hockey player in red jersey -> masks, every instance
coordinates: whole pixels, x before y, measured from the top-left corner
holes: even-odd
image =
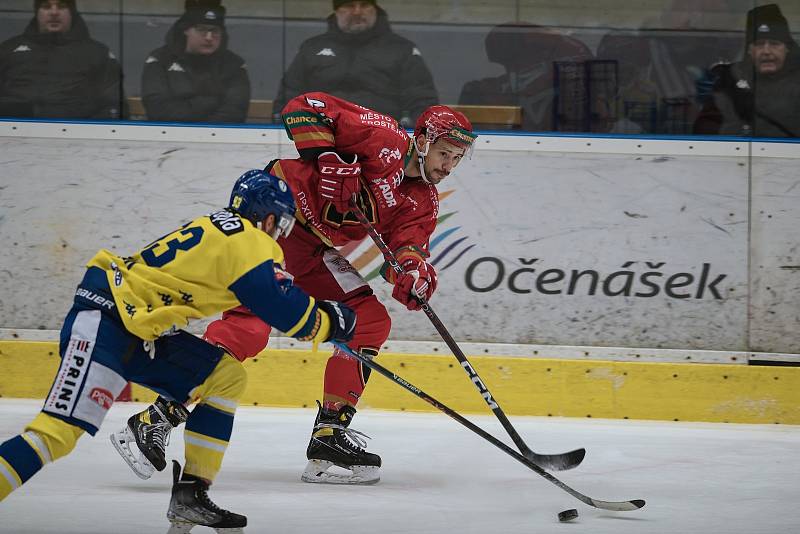
[[[428,243],[438,217],[438,196],[436,185],[448,176],[469,151],[476,137],[466,116],[445,106],[431,106],[419,117],[412,140],[394,119],[324,93],[308,93],[292,99],[282,111],[283,122],[299,153],[301,159],[274,161],[266,168],[289,183],[297,203],[298,230],[280,243],[286,254],[286,270],[293,275],[296,284],[318,298],[341,300],[358,312],[359,320],[350,347],[375,356],[390,333],[390,317],[366,281],[335,248],[367,237],[366,231],[350,210],[349,200],[355,196],[359,207],[395,253],[406,274],[397,277],[391,268],[383,268],[384,277],[394,285],[393,297],[410,309],[419,309],[418,295],[430,300],[437,286],[436,270],[428,262]],[[369,375],[369,369],[337,349],[327,362],[324,380],[324,393],[307,451],[308,464],[301,478],[306,482],[373,483],[379,481],[380,456],[366,452],[361,435],[349,427]],[[353,472],[343,476],[327,471],[334,464]]]
[[[468,153],[475,139],[469,120],[462,114],[442,105],[430,106],[417,120],[413,139],[392,118],[324,93],[304,93],[290,101],[282,111],[283,122],[301,157],[271,161],[266,170],[288,182],[297,204],[295,229],[288,238],[278,240],[285,254],[285,268],[294,278],[294,283],[316,298],[340,300],[356,311],[359,317],[350,347],[375,357],[388,337],[391,324],[387,311],[373,293],[372,288],[336,247],[364,239],[368,234],[350,210],[350,198],[356,197],[358,205],[394,252],[406,273],[398,277],[391,268],[383,268],[383,277],[394,285],[393,297],[411,310],[419,309],[418,296],[430,299],[437,286],[436,270],[428,262],[428,242],[437,222],[438,196],[436,185],[446,178]],[[307,451],[308,463],[301,479],[307,482],[373,484],[379,481],[380,456],[365,451],[363,435],[349,426],[369,376],[369,369],[337,349],[327,361],[324,379],[324,392]],[[239,307],[209,325],[203,338],[241,359],[254,356],[266,346],[270,327]],[[347,476],[327,471],[334,464],[351,471]]]

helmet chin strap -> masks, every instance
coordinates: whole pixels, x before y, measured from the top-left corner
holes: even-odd
[[[420,173],[423,181],[429,184],[433,184],[428,178],[425,171],[425,157],[429,153],[431,143],[426,139],[425,143],[424,150],[420,150],[417,144],[416,138],[414,141],[418,156],[418,161],[420,169]]]

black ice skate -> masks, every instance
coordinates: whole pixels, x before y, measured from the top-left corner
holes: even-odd
[[[209,486],[207,482],[194,476],[185,474],[181,477],[181,465],[173,459],[173,483],[171,499],[167,513],[167,517],[171,524],[168,534],[187,534],[196,526],[203,526],[212,528],[219,534],[243,534],[248,521],[245,516],[222,509],[210,500],[207,493]]]
[[[380,479],[381,456],[364,451],[368,436],[348,427],[357,410],[350,406],[344,406],[338,411],[323,409],[318,401],[319,408],[311,439],[307,451],[308,463],[301,478],[304,482],[340,484],[376,484]],[[341,474],[327,471],[334,465],[350,471],[350,474]]]
[[[189,414],[188,410],[181,404],[159,396],[154,403],[145,410],[130,417],[125,428],[115,433],[110,436],[111,441],[118,452],[135,473],[142,479],[149,479],[155,470],[162,471],[166,465],[165,451],[168,444],[171,430],[175,427],[186,421]],[[132,444],[136,446],[135,452]]]

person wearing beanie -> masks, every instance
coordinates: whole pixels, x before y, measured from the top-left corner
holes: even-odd
[[[77,13],[75,0],[66,0],[59,2],[51,2],[48,0],[34,0],[34,7],[38,26],[40,33],[62,33],[70,30],[72,23],[72,16]]]
[[[713,99],[704,107],[695,126],[695,133],[705,133],[767,137],[800,137],[800,49],[791,34],[788,23],[777,4],[768,4],[753,8],[747,13],[744,60],[737,63],[724,63],[713,66],[711,71],[714,78]]]
[[[752,9],[748,14],[746,34],[747,44],[747,52],[754,65],[756,72],[760,74],[773,74],[779,72],[784,66],[789,49],[798,47],[791,35],[787,21],[776,4],[771,4]]]
[[[228,34],[225,24],[226,8],[217,0],[186,0],[184,12],[166,34],[165,45],[151,52],[146,59],[142,75],[142,99],[148,120],[184,122],[245,123],[250,98],[251,87],[245,61],[238,55],[228,49]]]
[[[86,23],[78,12],[75,0],[34,0],[34,16],[22,34],[0,44],[0,116],[69,119],[117,119],[123,116],[124,102],[121,86],[121,66],[107,47],[91,38]]]
[[[274,102],[273,109],[277,119],[285,104],[299,94],[312,91],[323,91],[390,116],[407,126],[412,125],[425,108],[438,102],[438,94],[431,74],[418,47],[411,41],[393,32],[386,13],[374,0],[333,0],[332,5],[334,12],[327,18],[328,30],[303,42],[280,82]]]

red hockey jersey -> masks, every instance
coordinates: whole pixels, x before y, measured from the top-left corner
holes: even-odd
[[[404,179],[404,169],[413,152],[412,140],[403,128],[392,118],[325,93],[317,92],[301,95],[288,102],[282,112],[282,118],[287,132],[301,155],[306,151],[334,151],[346,158],[356,156],[362,170],[359,206],[393,250],[409,246],[427,257],[428,240],[435,228],[438,211],[438,194],[436,188],[418,178]],[[285,180],[293,190],[297,205],[297,219],[328,245],[338,246],[367,237],[366,231],[352,213],[337,213],[332,204],[318,194],[319,178],[315,161],[296,159],[274,161],[270,171]]]

